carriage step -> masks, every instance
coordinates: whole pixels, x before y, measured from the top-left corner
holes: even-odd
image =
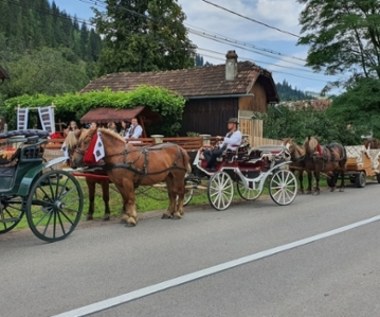
[[[200,184],[201,182],[200,178],[195,176],[189,176],[185,178],[185,182],[190,181],[197,184]]]

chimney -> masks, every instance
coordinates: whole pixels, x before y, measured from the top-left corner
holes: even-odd
[[[235,51],[236,50],[231,50],[227,52],[226,56],[225,75],[225,79],[228,80],[233,80],[236,78],[237,74],[237,59],[238,57]]]

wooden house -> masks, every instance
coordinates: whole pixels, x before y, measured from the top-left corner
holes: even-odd
[[[185,97],[187,101],[184,110],[181,135],[185,135],[190,132],[215,135],[225,135],[227,127],[226,123],[229,117],[237,117],[241,120],[250,120],[255,112],[266,112],[269,103],[275,103],[279,101],[276,87],[270,72],[249,61],[238,62],[236,51],[229,51],[226,56],[226,64],[205,67],[167,71],[145,72],[119,72],[105,75],[89,83],[81,92],[86,92],[108,88],[114,91],[130,91],[141,85],[161,86],[174,91]],[[248,133],[246,130],[241,132]]]

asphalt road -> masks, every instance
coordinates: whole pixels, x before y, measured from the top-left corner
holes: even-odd
[[[76,316],[86,314],[93,316],[164,316],[229,316],[279,316],[283,317],[312,316],[355,317],[380,316],[380,251],[379,247],[380,237],[380,185],[371,182],[364,189],[346,188],[344,193],[323,191],[320,196],[298,196],[291,206],[278,207],[268,197],[260,197],[257,201],[232,205],[227,211],[217,212],[210,208],[189,208],[183,220],[162,220],[156,215],[140,221],[137,227],[130,229],[117,221],[107,223],[83,224],[66,240],[51,244],[40,241],[28,230],[0,235],[0,316]]]

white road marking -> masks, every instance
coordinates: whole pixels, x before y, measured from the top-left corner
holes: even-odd
[[[72,310],[53,316],[51,317],[72,317],[83,316],[94,313],[144,297],[152,294],[208,276],[235,267],[267,257],[298,247],[350,230],[375,222],[380,220],[380,215],[332,230],[277,247],[266,250],[243,257],[204,269],[156,284],[149,286],[127,293]]]

